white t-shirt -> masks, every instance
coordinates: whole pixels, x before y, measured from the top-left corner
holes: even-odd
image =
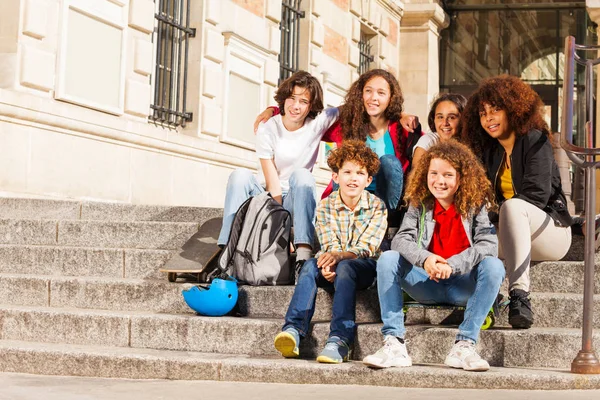
[[[413,149],[413,155],[416,148],[419,147],[427,151],[433,146],[437,144],[438,144],[440,139],[438,134],[435,132],[428,132],[419,138]]]
[[[306,118],[303,126],[295,131],[289,131],[284,127],[281,115],[276,115],[258,127],[256,138],[256,152],[259,159],[273,159],[279,176],[282,191],[286,193],[289,189],[289,178],[294,171],[303,168],[312,170],[318,155],[319,144],[324,133],[337,121],[339,112],[337,106],[326,109],[317,115],[315,119]],[[261,184],[265,184],[264,174],[259,162],[259,174],[258,179]]]

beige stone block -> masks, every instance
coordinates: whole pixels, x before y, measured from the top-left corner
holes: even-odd
[[[149,83],[141,82],[132,79],[128,79],[126,83],[125,98],[125,113],[136,115],[142,117],[146,117],[150,114],[151,87]]]
[[[46,37],[48,32],[48,22],[49,8],[52,3],[47,0],[26,0],[24,4],[23,26],[22,30],[24,34],[38,39],[42,39]]]
[[[152,203],[157,205],[170,204],[171,196],[171,157],[163,154],[146,151],[136,151],[132,153],[131,162],[131,199],[132,203],[143,204],[148,204]]]
[[[130,26],[146,33],[152,33],[154,26],[155,3],[151,0],[130,0],[129,19],[129,26]]]
[[[356,81],[359,77],[359,74],[357,70],[352,70],[351,73],[351,80],[352,82]]]
[[[310,64],[316,66],[318,66],[321,62],[322,54],[322,50],[318,48],[312,47],[310,51]]]
[[[234,3],[253,14],[259,17],[264,17],[265,0],[230,0]]]
[[[212,98],[219,97],[221,93],[222,81],[222,74],[221,70],[213,67],[206,65],[204,69],[202,89],[202,94],[207,97]]]
[[[327,9],[326,6],[326,1],[322,0],[312,0],[312,14],[316,16],[320,16],[326,13]]]
[[[212,29],[206,29],[205,33],[204,54],[206,58],[219,63],[223,62],[224,44],[224,38],[219,32]]]
[[[14,87],[17,78],[17,73],[16,69],[18,64],[17,59],[17,53],[0,53],[0,71],[3,71],[0,74],[0,88],[10,88]]]
[[[323,51],[325,54],[333,58],[342,64],[346,64],[348,61],[348,42],[347,38],[332,29],[325,27],[325,31]]]
[[[276,85],[278,81],[279,75],[279,62],[274,59],[267,59],[265,63],[264,74],[264,82],[269,84]]]
[[[317,46],[321,47],[324,45],[325,35],[325,31],[323,25],[320,21],[314,21],[314,22],[311,26],[311,42]]]
[[[361,33],[361,23],[359,19],[353,17],[352,22],[352,35],[351,37],[353,42],[358,42],[360,41]]]
[[[53,89],[54,85],[55,67],[55,55],[51,53],[26,46],[23,46],[21,50],[20,79],[21,85],[41,90],[47,92]]]
[[[267,18],[277,23],[279,23],[281,19],[282,11],[282,4],[281,0],[267,0],[266,5],[266,18]]]
[[[206,0],[205,3],[206,10],[205,13],[205,20],[215,25],[219,24],[221,20],[221,8],[222,0]]]
[[[379,31],[382,35],[387,37],[389,35],[390,29],[390,21],[388,17],[386,16],[382,16],[381,19],[381,26]]]
[[[216,136],[221,135],[222,123],[222,109],[215,103],[211,101],[205,101],[204,98],[201,107],[200,123],[201,127],[201,132],[209,135]]]
[[[100,141],[50,131],[30,128],[32,132],[30,160],[30,172],[28,178],[28,186],[31,193],[59,193],[64,197],[81,197],[101,199],[109,199],[115,201],[129,201],[130,148]],[[74,111],[69,117],[76,119],[78,114]]]
[[[212,200],[215,207],[223,207],[224,201],[224,187],[227,180],[218,180],[214,177],[221,174],[215,174],[215,170],[223,168],[192,160],[178,157],[174,157],[172,161],[172,201],[177,204],[194,205],[206,204],[206,200]]]
[[[29,154],[30,130],[27,126],[13,124],[2,121],[0,124],[0,147],[2,150],[2,157],[0,157],[0,186],[3,190],[19,192],[24,192],[27,190],[28,174],[29,170],[28,166]]]
[[[362,5],[363,1],[361,0],[350,0],[349,9],[351,13],[359,17],[362,15]]]
[[[135,40],[134,51],[134,71],[139,74],[146,76],[151,75],[153,68],[153,47],[152,43],[143,39],[139,38]]]
[[[271,26],[269,29],[269,49],[271,52],[275,54],[279,54],[281,47],[281,32],[278,25],[276,26]]]
[[[348,63],[354,67],[358,67],[360,58],[360,53],[358,47],[352,45],[350,46],[349,47],[349,59]]]

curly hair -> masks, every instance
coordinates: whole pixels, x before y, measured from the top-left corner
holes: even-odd
[[[366,145],[364,141],[356,140],[345,140],[340,147],[331,151],[327,160],[327,163],[334,173],[338,173],[346,161],[350,161],[365,168],[369,176],[373,176],[378,172],[380,165],[380,161],[376,153]]]
[[[324,109],[322,87],[317,79],[309,73],[301,70],[296,72],[280,84],[275,94],[274,98],[278,105],[281,115],[285,115],[285,109],[284,105],[286,100],[292,96],[294,88],[297,86],[308,90],[310,97],[310,110],[307,117],[313,119]]]
[[[465,218],[479,210],[483,205],[487,205],[489,209],[494,209],[494,195],[492,187],[486,175],[484,168],[475,155],[467,146],[452,139],[433,146],[422,157],[409,176],[408,182],[405,194],[405,199],[410,205],[418,206],[422,203],[431,209],[434,204],[434,197],[428,188],[428,173],[431,160],[438,159],[447,161],[457,172],[459,180],[459,185],[454,197],[454,205],[458,212]]]
[[[491,138],[483,128],[481,124],[480,114],[484,109],[485,102],[506,112],[510,128],[514,130],[516,135],[526,135],[531,129],[537,129],[547,136],[551,136],[550,130],[543,116],[543,103],[539,95],[527,84],[517,77],[506,75],[501,75],[483,80],[479,87],[471,96],[468,101],[463,114],[461,137],[461,142],[468,144],[476,154],[482,155],[484,150],[492,146],[496,139]]]
[[[364,106],[363,95],[363,90],[367,82],[373,78],[377,77],[381,77],[386,80],[390,88],[390,102],[383,115],[391,122],[399,121],[403,108],[404,98],[397,79],[389,72],[382,69],[373,69],[362,74],[351,86],[345,97],[345,102],[343,106],[340,110],[340,120],[344,137],[348,139],[357,139],[365,141],[369,132],[371,125],[369,117]]]
[[[428,115],[428,124],[432,132],[436,132],[435,121],[436,108],[441,102],[448,101],[455,105],[460,115],[462,115],[467,102],[467,100],[463,95],[454,93],[444,93],[439,95],[434,100],[431,105],[429,114]],[[458,127],[457,132],[460,132],[461,124],[462,119],[460,119]]]

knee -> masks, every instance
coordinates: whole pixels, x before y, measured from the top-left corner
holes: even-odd
[[[316,259],[313,258],[306,261],[303,266],[301,270],[300,269],[299,277],[306,276],[311,276],[315,279],[319,271],[317,266]]]
[[[400,162],[396,157],[395,155],[387,154],[380,157],[380,169],[383,170],[398,171],[402,171],[402,166]]]
[[[337,279],[355,279],[355,272],[350,261],[348,260],[342,260],[337,264],[336,269],[336,275]]]
[[[512,214],[521,212],[521,213],[525,212],[525,207],[526,205],[524,200],[512,198],[504,202],[500,208],[499,213],[499,218],[503,219]]]
[[[305,188],[314,189],[316,186],[314,177],[310,171],[306,169],[302,168],[294,171],[291,175],[289,180],[290,184],[290,187],[299,188]]]
[[[377,262],[377,276],[387,276],[392,275],[397,273],[399,269],[399,262],[401,257],[399,253],[393,250],[389,250],[381,254]]]
[[[480,268],[479,275],[484,276],[489,280],[496,283],[501,284],[505,277],[505,268],[503,262],[499,259],[495,257],[486,257],[480,264]]]
[[[233,188],[246,187],[250,183],[253,176],[252,172],[247,169],[241,168],[233,171],[230,175],[228,181],[228,185],[227,183],[228,188],[232,187]]]

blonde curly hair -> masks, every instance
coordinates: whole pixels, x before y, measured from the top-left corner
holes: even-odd
[[[436,145],[429,149],[414,168],[409,177],[404,199],[409,205],[418,206],[422,203],[429,207],[434,207],[434,197],[428,187],[427,179],[431,160],[440,159],[446,161],[457,171],[459,179],[459,186],[454,197],[454,204],[458,213],[465,218],[477,212],[483,205],[487,205],[489,209],[495,209],[494,193],[490,182],[487,177],[484,169],[479,160],[467,146],[453,139]]]

